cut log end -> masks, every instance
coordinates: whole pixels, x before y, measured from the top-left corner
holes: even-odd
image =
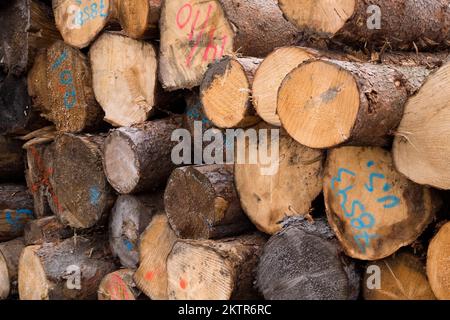
[[[286,76],[280,88],[278,99],[278,113],[284,127],[293,138],[303,145],[314,148],[325,148],[334,146],[344,143],[349,139],[357,118],[360,103],[358,86],[352,74],[336,65],[323,61],[313,61],[299,66]]]
[[[149,37],[151,34],[155,34],[158,28],[158,23],[160,11],[161,0],[119,0],[118,11],[119,15],[118,19],[123,30],[129,37],[136,39],[141,39]]]
[[[136,300],[138,296],[138,291],[135,287],[134,283],[133,278],[134,271],[129,269],[122,269],[111,273],[105,276],[100,284],[98,291],[98,300]]]
[[[209,67],[201,86],[201,99],[206,116],[219,128],[245,127],[253,125],[259,121],[259,117],[255,113],[251,104],[251,86],[254,73],[261,60],[249,58],[245,59],[225,58]]]
[[[39,258],[36,254],[36,250],[40,248],[39,244],[31,246],[25,247],[21,255],[20,263],[26,265],[26,268],[19,268],[19,291],[21,300],[48,300],[49,296],[48,290],[50,285],[47,279],[44,268]]]
[[[353,15],[356,5],[356,0],[344,0],[334,1],[331,3],[327,0],[306,0],[302,1],[294,0],[280,0],[279,3],[281,9],[290,21],[300,29],[303,30],[311,28],[312,29],[319,33],[333,34],[342,28],[346,22]]]
[[[438,232],[429,245],[427,257],[427,274],[432,290],[438,299],[446,300],[450,300],[450,270],[449,266],[450,256],[450,221],[440,228]]]
[[[8,268],[7,263],[1,252],[0,253],[0,300],[6,299],[9,295],[10,291],[10,280]]]

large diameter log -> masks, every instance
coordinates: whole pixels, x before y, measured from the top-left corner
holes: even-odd
[[[117,4],[120,1],[110,0],[53,0],[53,9],[57,28],[60,32],[65,42],[74,47],[81,48],[88,46],[107,25],[117,17]]]
[[[56,216],[50,216],[42,218],[33,220],[27,222],[24,229],[24,242],[27,246],[30,245],[41,245],[46,242],[54,242],[61,241],[67,238],[72,237],[74,233],[72,229],[63,225]]]
[[[233,167],[229,165],[202,165],[200,166],[188,166],[175,169],[171,175],[167,184],[164,197],[165,209],[171,225],[177,236],[182,238],[197,239],[220,238],[241,233],[250,227],[250,223],[241,208],[235,187]]]
[[[260,235],[255,234],[234,238],[230,238],[216,241],[210,240],[179,240],[175,244],[167,262],[168,278],[168,289],[169,299],[182,300],[229,300],[252,299],[258,298],[259,295],[253,285],[255,278],[255,270],[260,254],[260,249],[266,240]]]
[[[165,214],[161,213],[154,216],[152,220],[140,238],[139,251],[139,256],[140,264],[134,275],[134,280],[138,288],[147,296],[153,300],[168,300],[168,282],[167,259],[177,239],[177,237],[171,227]]]
[[[120,195],[117,199],[111,213],[109,225],[109,240],[111,250],[114,256],[118,257],[123,267],[135,269],[139,261],[139,242],[141,235],[152,219],[153,215],[162,210],[163,210],[163,192],[157,192],[155,193],[136,196],[128,195]]]
[[[31,195],[25,186],[14,184],[2,184],[0,187],[0,241],[7,241],[23,235],[24,227],[27,221],[34,219],[33,210],[33,201]]]
[[[245,154],[252,152],[263,152],[260,148],[267,147],[267,156],[278,149],[279,154],[274,158],[264,159],[259,158],[258,163],[253,164],[249,161],[242,163],[236,163],[234,172],[236,187],[243,210],[258,229],[269,234],[273,234],[281,229],[283,220],[288,217],[295,215],[304,215],[309,213],[312,201],[321,193],[323,180],[323,161],[325,156],[322,151],[308,148],[299,144],[282,131],[279,140],[267,138],[267,145],[261,145],[252,141],[246,144]]]
[[[417,183],[431,186],[442,189],[450,189],[450,174],[448,168],[448,164],[450,160],[450,131],[447,124],[450,120],[450,91],[448,87],[450,82],[450,62],[448,62],[429,77],[417,94],[409,99],[405,107],[405,113],[395,135],[393,147],[393,155],[396,167],[401,173]]]
[[[22,142],[18,140],[4,136],[0,136],[0,181],[10,181],[23,179],[24,169],[24,151],[22,148]]]
[[[413,254],[406,251],[401,251],[387,258],[369,263],[366,267],[363,283],[363,295],[365,300],[434,300],[436,299],[432,291],[426,275],[425,265]]]
[[[348,255],[355,258],[365,260],[377,260],[389,256],[402,247],[411,244],[424,230],[433,218],[440,203],[433,191],[410,181],[395,170],[391,154],[382,148],[372,147],[343,147],[329,151],[325,168],[324,183],[324,196],[328,220],[345,250]]]
[[[136,39],[154,38],[157,34],[159,37],[158,29],[162,0],[119,0],[118,7],[118,20],[125,34],[130,37]]]
[[[247,127],[255,124],[261,120],[256,114],[251,102],[251,93],[254,74],[262,59],[248,57],[244,58],[238,58],[226,57],[221,60],[209,66],[206,72],[200,88],[200,94],[202,103],[206,116],[212,121],[214,125],[220,128]]]
[[[139,291],[134,283],[133,278],[134,271],[130,269],[121,269],[106,275],[101,282],[98,289],[98,300],[136,300],[139,295]]]
[[[318,220],[311,222],[301,218],[294,218],[283,230],[271,237],[264,247],[257,269],[256,285],[267,300],[353,300],[357,298],[359,293],[359,275],[355,270],[355,263],[345,256],[342,249],[325,220]]]
[[[104,136],[63,134],[57,139],[52,146],[53,150],[52,153],[53,165],[49,178],[52,196],[49,199],[51,208],[64,225],[82,229],[92,227],[103,220],[109,212],[114,202],[115,197],[103,171],[102,162],[102,152]]]
[[[128,38],[119,34],[105,33],[91,46],[89,54],[92,68],[94,92],[97,100],[105,112],[105,120],[115,126],[127,126],[144,122],[152,113],[156,104],[157,76],[157,60],[155,48],[152,44]]]
[[[407,98],[418,90],[430,72],[426,67],[403,68],[390,65],[378,65],[323,59],[307,61],[296,68],[286,76],[279,90],[277,107],[279,116],[284,127],[293,138],[302,144],[314,148],[328,148],[343,144],[365,146],[382,146],[387,144],[393,131],[397,128],[401,120]]]
[[[92,77],[90,67],[87,58],[78,50],[67,45],[63,41],[58,41],[39,54],[32,69],[28,75],[28,91],[33,100],[35,108],[40,111],[42,116],[55,124],[57,130],[65,132],[79,132],[95,128],[103,118],[103,111],[96,101],[92,87]]]
[[[285,16],[301,30],[311,34],[351,44],[380,48],[387,44],[391,47],[403,50],[414,49],[424,49],[450,46],[450,35],[449,30],[450,12],[448,8],[449,0],[403,1],[389,1],[377,0],[368,2],[363,0],[345,0],[330,2],[326,0],[312,1],[280,0],[279,4]]]
[[[209,63],[226,55],[238,52],[245,56],[263,57],[277,47],[292,44],[296,41],[297,33],[294,27],[284,19],[275,0],[252,0],[248,1],[236,0],[217,0],[205,2],[201,0],[189,0],[185,1],[169,0],[163,3],[160,21],[161,36],[160,61],[160,78],[164,88],[170,90],[185,88],[192,88],[199,85]]]
[[[18,238],[7,242],[0,243],[0,300],[6,299],[12,294],[17,292],[18,268],[18,264],[20,255],[24,247],[24,243],[22,238]]]
[[[71,238],[60,242],[29,246],[24,249],[19,261],[19,295],[21,300],[92,300],[97,298],[97,291],[103,277],[116,269],[107,250],[107,243],[103,239],[92,237],[88,238],[84,236]]]
[[[450,272],[449,268],[450,254],[450,222],[448,222],[442,226],[429,244],[427,256],[427,275],[432,289],[437,298],[443,300],[450,300]]]
[[[46,47],[56,40],[61,38],[55,27],[51,9],[39,1],[33,0],[12,0],[0,10],[0,30],[2,30],[0,37],[0,67],[8,73],[13,74],[17,76],[25,73],[32,64],[36,53],[40,49]]]

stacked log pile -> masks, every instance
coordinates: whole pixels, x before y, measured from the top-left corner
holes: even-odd
[[[450,150],[450,0],[371,1],[353,0],[338,1],[252,0],[14,0],[0,4],[0,299],[47,300],[227,299],[312,300],[450,299],[450,174],[448,168]]]

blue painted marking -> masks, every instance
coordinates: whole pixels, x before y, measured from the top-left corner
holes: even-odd
[[[365,184],[365,188],[370,192],[373,192],[374,190],[374,182],[375,178],[381,179],[385,179],[385,175],[378,173],[371,173],[370,176],[369,180],[369,184]]]
[[[390,191],[392,189],[392,185],[391,185],[387,183],[386,182],[383,188],[383,191],[386,192]]]
[[[67,52],[65,49],[62,54],[58,58],[52,66],[52,70],[54,70],[58,68],[64,61],[67,57]]]
[[[373,167],[375,164],[375,162],[371,160],[369,162],[368,160],[367,167],[369,168]]]
[[[354,177],[357,175],[353,172],[349,170],[344,168],[340,168],[338,171],[338,175],[337,177],[333,177],[331,181],[331,189],[334,190],[335,190],[335,182],[342,182],[342,177],[344,173],[345,173]]]
[[[128,251],[129,251],[133,250],[134,246],[133,245],[128,239],[124,239],[123,242]]]
[[[75,105],[77,101],[75,88],[71,88],[73,89],[70,91],[66,91],[64,95],[64,104],[66,109],[71,109]]]
[[[383,207],[388,209],[393,208],[399,205],[400,204],[400,200],[398,197],[391,195],[389,196],[388,196],[377,199],[377,202],[382,203],[384,203]],[[388,202],[390,202],[389,204],[385,204]]]
[[[101,193],[98,188],[99,187],[93,186],[95,187],[91,187],[89,191],[90,193],[90,203],[93,205],[97,205],[99,201],[101,194]]]
[[[6,211],[5,217],[7,222],[15,229],[19,230],[23,228],[23,223],[22,218],[24,218],[27,216],[33,217],[33,213],[32,210],[26,209],[17,209],[19,210],[15,210],[15,214],[13,218],[13,212],[11,211]]]
[[[105,7],[104,0],[100,0],[100,4],[99,6],[98,1],[96,1],[81,8],[75,16],[74,23],[74,25],[81,26],[82,26],[89,21],[95,20],[98,17],[104,18],[108,16],[109,14],[110,13],[104,11]],[[77,4],[81,5],[81,1]]]

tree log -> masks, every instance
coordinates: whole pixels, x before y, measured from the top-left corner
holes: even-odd
[[[278,113],[284,127],[293,138],[302,144],[314,148],[325,148],[334,147],[342,144],[364,146],[385,146],[389,141],[390,135],[397,127],[401,120],[407,98],[418,90],[430,72],[426,67],[412,67],[408,68],[389,65],[378,65],[323,59],[306,61],[289,73],[284,80],[279,90],[278,101]]]
[[[279,156],[275,159],[276,163],[262,163],[260,158],[258,164],[252,164],[246,160],[244,164],[236,163],[234,172],[236,187],[242,207],[250,219],[261,231],[272,234],[280,230],[282,221],[289,216],[308,214],[313,200],[321,193],[323,180],[323,160],[325,156],[323,152],[305,147],[297,143],[283,131],[279,141]],[[246,154],[258,149],[258,144],[254,145],[246,144]],[[271,152],[276,152],[272,143],[268,143]],[[266,174],[270,167],[273,174]]]
[[[345,250],[348,255],[355,258],[365,260],[377,260],[389,256],[402,247],[411,244],[424,230],[434,217],[440,202],[433,191],[410,181],[396,171],[390,153],[382,148],[372,148],[344,147],[329,151],[325,169],[324,184],[324,194],[328,220]]]
[[[327,0],[311,1],[280,0],[279,5],[285,16],[303,32],[325,38],[331,38],[337,41],[355,45],[366,46],[370,48],[380,48],[388,45],[393,48],[404,50],[439,48],[450,46],[450,12],[448,8],[449,0],[403,1],[392,1],[374,0],[369,2],[362,0],[347,0],[335,1],[331,3]]]
[[[174,118],[146,122],[129,128],[120,128],[112,131],[106,139],[104,147],[104,170],[109,182],[119,193],[124,194],[134,193],[153,190],[165,184],[170,174],[175,166],[171,159],[172,148],[177,144],[171,140],[172,132],[178,128],[182,119]]]
[[[107,250],[107,242],[97,237],[73,237],[58,243],[45,243],[41,245],[28,246],[23,251],[19,263],[19,295],[21,300],[75,300],[79,299],[92,300],[97,298],[97,291],[101,281],[105,275],[117,269],[112,262]]]
[[[432,290],[437,298],[443,300],[450,300],[450,271],[449,267],[450,255],[450,222],[448,222],[440,228],[438,232],[429,244],[427,258],[427,274]]]
[[[139,267],[134,275],[134,280],[138,288],[147,296],[153,300],[168,300],[168,292],[167,288],[168,284],[167,259],[177,239],[177,238],[169,223],[166,215],[163,213],[154,216],[152,220],[142,235],[140,239],[139,251],[140,263]]]
[[[271,237],[265,246],[257,270],[256,284],[266,300],[353,300],[357,298],[359,293],[359,276],[355,270],[355,265],[343,252],[332,231],[324,220],[318,220],[310,222],[301,218],[294,218],[278,233]]]
[[[236,58],[226,57],[221,60],[209,66],[201,85],[200,90],[201,100],[205,114],[218,128],[247,127],[255,124],[261,120],[256,114],[251,102],[251,93],[254,74],[262,60],[261,59],[248,57],[244,58]]]
[[[297,33],[294,27],[283,18],[275,0],[217,0],[205,2],[201,0],[188,0],[184,1],[168,0],[163,3],[160,22],[161,35],[160,78],[164,88],[170,90],[185,88],[192,88],[199,85],[209,63],[224,56],[238,52],[245,56],[263,57],[277,47],[292,44],[296,42]]]
[[[71,229],[65,226],[60,222],[56,216],[51,216],[29,221],[25,226],[24,231],[24,242],[26,246],[33,245],[41,245],[47,242],[55,242],[64,240],[64,239],[72,237],[74,233]]]
[[[181,238],[198,239],[221,238],[242,233],[251,226],[240,206],[234,183],[233,168],[228,165],[204,165],[202,166],[188,166],[175,169],[169,179],[165,192],[164,200],[166,212],[170,223],[177,236]]]
[[[425,266],[416,256],[406,251],[401,251],[385,259],[372,262],[367,265],[365,276],[363,283],[363,295],[365,300],[435,300],[435,297],[427,280]],[[370,276],[375,274],[373,270],[380,270],[379,277],[380,277],[379,288],[376,287],[376,281],[372,281]]]
[[[396,167],[404,175],[415,182],[446,190],[450,189],[450,174],[448,168],[448,164],[450,160],[450,130],[447,125],[450,120],[450,61],[429,77],[417,94],[409,99],[405,107],[404,116],[396,132],[393,147],[393,155]]]
[[[53,196],[49,198],[51,209],[64,225],[82,229],[92,227],[103,220],[109,212],[114,203],[115,197],[103,171],[102,162],[102,149],[104,140],[103,136],[64,134],[57,138],[52,146],[53,165],[49,179],[52,190]]]
[[[2,30],[0,37],[0,66],[6,73],[18,76],[24,74],[33,63],[34,58],[39,49],[47,47],[54,41],[61,38],[54,24],[54,20],[50,8],[39,1],[33,0],[12,0],[0,10],[0,30]]]
[[[255,234],[234,238],[230,238],[216,241],[210,240],[180,240],[176,242],[171,253],[168,258],[167,266],[168,272],[168,293],[170,299],[180,300],[229,300],[252,299],[258,298],[259,296],[253,285],[254,279],[254,273],[260,254],[260,249],[266,240],[260,235]]]
[[[0,187],[0,241],[8,241],[23,235],[24,226],[26,222],[34,218],[33,211],[33,201],[31,195],[25,186],[14,184],[2,184]]]
[[[34,107],[38,109],[43,117],[53,122],[56,126],[57,130],[65,132],[79,132],[95,128],[103,118],[103,111],[96,101],[92,87],[92,77],[90,67],[87,59],[80,51],[69,46],[60,41],[58,41],[42,52],[38,56],[33,67],[28,76],[28,91],[34,102]]]
[[[60,32],[65,42],[74,47],[79,48],[83,48],[89,45],[106,26],[114,22],[117,16],[117,5],[121,1],[111,0],[53,0],[53,9],[57,28]]]
[[[104,33],[92,46],[89,53],[92,68],[93,80],[93,86],[96,98],[105,112],[105,120],[115,126],[127,126],[144,122],[152,113],[156,104],[157,84],[157,60],[155,48],[152,44],[131,39],[118,34]]]
[[[162,0],[120,0],[118,6],[118,19],[121,26],[126,35],[135,39],[140,39],[153,38],[158,35],[159,37],[158,27],[162,2]]]
[[[139,295],[139,291],[134,283],[133,278],[134,271],[130,269],[121,269],[108,274],[105,276],[100,284],[98,291],[98,300],[136,300]]]
[[[153,194],[135,196],[127,195],[120,195],[117,199],[115,204],[112,210],[109,225],[109,237],[110,247],[113,255],[119,258],[122,265],[127,268],[135,269],[139,261],[139,240],[141,235],[152,219],[153,215],[162,210],[163,210],[163,192],[157,192]]]
[[[23,248],[24,248],[24,243],[22,238],[17,238],[17,239],[2,243],[0,243],[0,300],[6,299],[12,294],[17,293],[18,267],[19,258]]]
[[[4,181],[23,180],[24,170],[24,151],[22,148],[22,142],[5,136],[0,136],[0,181]]]

